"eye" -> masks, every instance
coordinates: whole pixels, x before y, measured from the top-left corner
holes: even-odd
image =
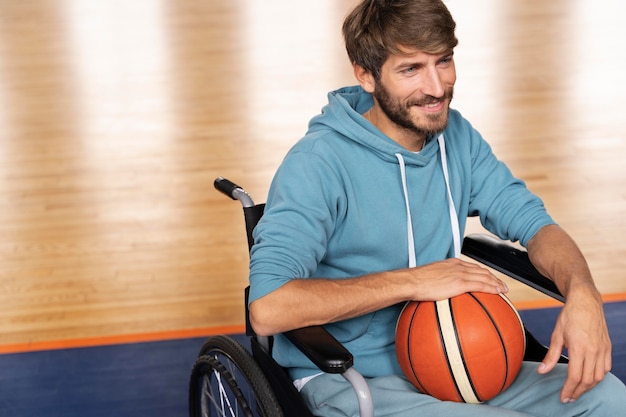
[[[443,57],[439,62],[440,65],[444,65],[444,66],[448,65],[452,62],[453,58],[453,55],[450,55]]]
[[[407,67],[404,71],[405,73],[410,75],[411,74],[415,73],[417,69],[416,68],[415,66],[410,66],[412,67]]]

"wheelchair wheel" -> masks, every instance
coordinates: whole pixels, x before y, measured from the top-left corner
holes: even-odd
[[[195,363],[192,371],[189,390],[189,405],[190,417],[233,417],[237,416],[254,417],[282,417],[283,413],[264,375],[248,351],[238,341],[226,336],[215,336],[205,342]]]

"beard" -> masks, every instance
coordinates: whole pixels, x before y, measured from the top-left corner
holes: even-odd
[[[441,99],[432,96],[426,95],[418,100],[413,100],[402,103],[400,100],[394,98],[379,80],[376,80],[376,86],[373,95],[377,101],[381,110],[393,123],[418,135],[427,137],[432,136],[443,131],[447,127],[449,104],[453,96],[453,87],[448,88]],[[438,114],[425,114],[416,120],[411,115],[410,111],[413,106],[425,105],[437,102],[443,100],[448,100],[448,109]]]

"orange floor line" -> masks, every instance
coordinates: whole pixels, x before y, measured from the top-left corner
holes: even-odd
[[[551,298],[544,299],[523,301],[517,301],[513,302],[514,306],[519,310],[535,309],[555,307],[558,307],[562,305],[562,303],[558,301]],[[613,302],[626,301],[626,291],[621,293],[602,294],[602,298],[605,303],[609,302]]]
[[[88,347],[132,343],[151,342],[209,336],[219,334],[239,334],[245,332],[245,325],[232,325],[230,326],[224,326],[200,329],[180,330],[123,335],[119,335],[61,340],[42,341],[0,346],[0,354],[16,353],[49,350],[53,350]]]
[[[546,299],[531,300],[519,301],[513,301],[513,305],[519,310],[525,310],[538,309],[545,308],[558,307],[562,305],[562,303],[552,298]]]

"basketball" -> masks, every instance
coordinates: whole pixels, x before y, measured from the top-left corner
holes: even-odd
[[[459,296],[436,302],[408,302],[399,317],[396,329],[396,350],[398,359],[403,372],[419,391],[442,400],[471,403],[480,403],[491,399],[510,386],[521,368],[526,343],[524,329],[518,313],[507,297],[501,294],[476,293],[464,293]]]

